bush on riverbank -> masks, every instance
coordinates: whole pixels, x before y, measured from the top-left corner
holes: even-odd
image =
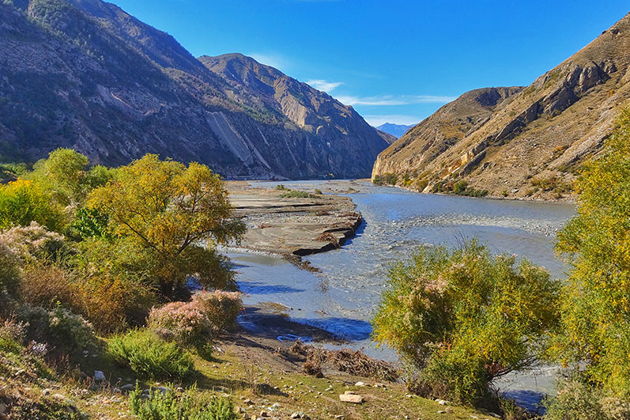
[[[377,314],[374,319],[374,338],[395,348],[414,369],[411,387],[423,395],[449,399],[462,403],[478,405],[488,401],[492,396],[490,386],[492,380],[511,371],[528,366],[536,359],[545,337],[556,325],[559,284],[551,279],[546,271],[526,261],[517,264],[513,256],[491,256],[488,249],[472,241],[461,249],[452,252],[442,247],[435,248],[425,247],[418,250],[409,266],[399,262],[391,270],[389,276],[389,288],[384,294]]]

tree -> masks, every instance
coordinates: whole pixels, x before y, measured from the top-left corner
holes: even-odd
[[[215,245],[239,239],[244,230],[242,222],[232,219],[232,210],[227,193],[220,178],[204,165],[192,163],[188,166],[170,160],[162,161],[155,155],[147,155],[129,165],[117,169],[112,180],[105,185],[92,191],[88,198],[88,205],[108,216],[110,227],[114,234],[131,241],[145,253],[149,254],[153,263],[151,272],[165,296],[171,296],[182,286],[189,275],[195,275],[204,286],[225,287],[230,285],[232,278],[223,258],[214,251]]]
[[[607,142],[603,155],[586,166],[575,184],[578,195],[578,213],[559,234],[558,250],[569,257],[572,267],[564,291],[562,305],[562,331],[552,351],[562,363],[575,366],[583,380],[617,398],[630,399],[630,109],[622,112],[616,129]]]
[[[78,203],[85,197],[85,187],[84,183],[87,176],[89,161],[87,157],[71,149],[60,148],[51,152],[48,157],[35,163],[33,172],[25,175],[25,177],[39,184],[51,194],[53,198],[61,204],[65,206]]]
[[[447,398],[463,403],[480,404],[490,397],[490,383],[494,378],[531,364],[540,350],[543,336],[556,324],[559,283],[551,279],[545,270],[522,260],[517,266],[514,256],[491,256],[487,249],[473,241],[462,248],[452,252],[442,247],[422,247],[413,257],[411,264],[397,263],[391,270],[389,276],[389,288],[384,292],[378,312],[373,321],[375,338],[378,342],[387,343],[397,350],[416,371],[417,377],[413,385],[417,391],[427,396]]]

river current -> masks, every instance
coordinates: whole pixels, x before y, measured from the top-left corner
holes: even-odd
[[[366,182],[360,184],[359,192],[348,193],[363,216],[364,222],[355,236],[340,249],[304,258],[322,271],[314,273],[302,270],[276,256],[238,252],[228,253],[237,271],[237,280],[244,295],[245,305],[254,305],[272,302],[287,306],[286,313],[295,321],[319,327],[348,340],[346,347],[361,349],[370,356],[392,361],[396,361],[396,355],[390,348],[378,348],[370,338],[371,328],[369,322],[378,306],[380,295],[385,286],[389,266],[395,261],[407,259],[418,246],[427,244],[456,247],[473,238],[488,246],[493,253],[505,253],[528,259],[544,267],[556,278],[564,277],[567,266],[554,255],[555,234],[575,214],[575,207],[570,204],[487,199],[412,193],[398,188],[374,186]],[[555,369],[540,367],[534,370],[504,378],[497,386],[512,393],[527,406],[540,392],[550,392]],[[317,188],[327,191],[339,185],[338,181],[292,181],[284,183],[288,188],[310,190]],[[273,187],[276,183],[255,181],[254,186]]]

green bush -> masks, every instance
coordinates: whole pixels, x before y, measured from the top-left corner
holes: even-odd
[[[572,380],[567,380],[560,382],[556,396],[546,401],[547,413],[545,419],[554,420],[590,420],[594,419],[603,420],[625,420],[630,418],[630,401],[619,398],[607,396],[599,389],[595,389],[580,379],[576,378]]]
[[[144,394],[138,387],[129,395],[132,412],[141,420],[237,420],[231,400],[221,397],[216,397],[204,398],[194,394],[196,390],[192,389],[180,395],[176,395],[173,391],[162,392],[161,390],[151,390]]]
[[[154,379],[183,379],[194,372],[193,362],[189,354],[174,342],[165,342],[149,330],[136,330],[112,338],[109,342],[108,351],[117,363],[130,367],[138,376]]]
[[[44,190],[40,185],[27,180],[19,179],[0,187],[0,229],[4,229],[16,226],[26,226],[34,221],[41,225],[46,226],[49,230],[58,231],[65,225],[65,216],[63,213],[63,208],[54,201],[48,191]]]
[[[442,247],[433,248],[427,247],[420,248],[409,265],[398,263],[390,270],[389,289],[384,292],[378,312],[373,321],[375,339],[394,347],[416,371],[414,387],[424,395],[449,399],[468,404],[482,404],[490,395],[490,382],[497,377],[530,364],[541,351],[545,335],[556,325],[559,283],[551,280],[545,270],[526,261],[517,265],[514,256],[491,256],[487,249],[473,241],[461,249],[451,252]]]

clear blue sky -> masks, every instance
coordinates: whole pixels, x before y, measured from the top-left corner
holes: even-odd
[[[476,87],[527,85],[539,75],[555,66],[585,45],[629,11],[629,0],[522,0],[518,1],[500,0],[238,0],[112,0],[116,4],[143,21],[171,34],[195,56],[240,52],[279,68],[287,74],[328,92],[345,103],[351,105],[373,125],[387,121],[407,124],[417,122],[429,115],[448,100]]]

